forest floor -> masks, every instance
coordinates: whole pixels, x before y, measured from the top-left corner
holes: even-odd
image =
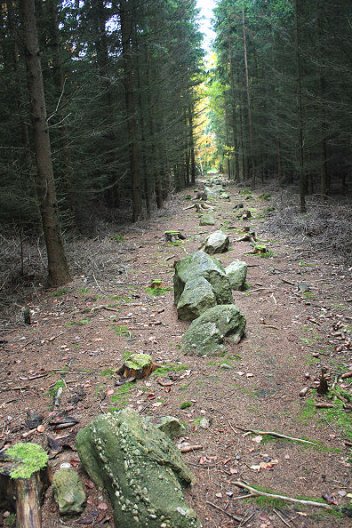
[[[199,515],[205,528],[238,526],[232,515],[244,517],[241,526],[256,528],[330,528],[351,526],[351,520],[319,508],[255,498],[245,499],[234,482],[240,480],[289,497],[303,497],[339,505],[350,504],[352,490],[350,453],[352,433],[348,396],[351,392],[351,378],[338,378],[342,373],[352,370],[351,273],[339,261],[337,256],[313,249],[304,238],[270,232],[268,217],[275,193],[250,193],[235,187],[227,187],[231,200],[214,200],[216,227],[201,227],[195,209],[186,210],[192,190],[180,193],[163,215],[91,243],[91,259],[110,264],[88,279],[86,275],[77,276],[67,287],[49,291],[37,290],[28,301],[32,314],[32,325],[13,319],[1,337],[0,410],[0,449],[20,440],[37,442],[49,449],[52,470],[66,460],[79,468],[79,460],[74,448],[75,434],[98,414],[128,405],[155,419],[167,415],[176,416],[188,425],[183,442],[203,448],[183,455],[195,474],[196,484],[187,493],[187,499]],[[229,252],[217,256],[225,266],[235,259],[245,260],[249,264],[246,292],[234,292],[234,301],[247,319],[246,336],[239,345],[228,344],[224,357],[194,357],[180,353],[180,340],[189,323],[178,321],[173,299],[172,284],[174,261],[198,249],[208,234],[221,227],[232,239]],[[87,487],[88,503],[83,514],[75,519],[60,519],[49,488],[44,508],[44,526],[50,528],[84,526],[113,526],[109,506],[87,478],[83,477]],[[127,351],[151,353],[154,361],[164,366],[163,371],[132,384],[116,387],[117,369],[123,364],[122,353]],[[259,257],[248,242],[236,242],[244,225],[250,225],[270,251],[267,259]],[[331,399],[315,394],[322,366],[327,368]],[[246,434],[247,430],[270,431],[313,441],[313,445],[257,434]],[[180,229],[188,238],[178,245],[165,242],[164,230]],[[155,298],[148,289],[152,279],[162,279],[166,292]],[[250,221],[239,220],[234,206],[241,202],[253,212]],[[66,429],[60,429],[69,415],[78,423]],[[54,408],[53,399],[60,385],[63,389],[59,404]],[[333,403],[334,408],[316,409],[316,402]],[[304,396],[299,393],[306,387],[310,388]]]

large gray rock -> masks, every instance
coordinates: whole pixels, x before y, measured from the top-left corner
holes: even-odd
[[[59,469],[54,475],[53,480],[53,490],[55,499],[59,507],[60,514],[76,514],[82,512],[86,501],[86,495],[83,484],[75,470],[71,468]]]
[[[206,213],[201,215],[199,226],[211,226],[215,225],[215,221],[214,217],[212,213]]]
[[[200,316],[204,312],[217,304],[216,297],[210,284],[204,277],[200,276],[186,282],[185,287],[180,297],[177,307],[178,318],[181,320],[191,321]]]
[[[244,289],[246,281],[247,273],[247,269],[248,267],[245,261],[235,260],[228,266],[225,269],[226,274],[229,279],[232,290],[238,290],[240,291]]]
[[[229,246],[230,241],[228,236],[223,232],[219,230],[211,234],[207,239],[203,247],[203,250],[210,255],[213,255],[217,253],[223,253],[227,251]]]
[[[233,302],[231,289],[228,277],[226,276],[225,269],[219,261],[202,251],[198,251],[177,262],[175,266],[174,285],[174,294],[175,304],[178,305],[182,293],[187,282],[196,278],[201,277],[205,278],[211,285],[218,304],[230,304]]]
[[[198,318],[194,320],[182,338],[182,348],[184,352],[195,355],[202,356],[212,355],[222,353],[225,349],[224,342],[225,338],[230,336],[235,343],[238,343],[244,334],[246,322],[244,317],[235,305],[219,305],[208,310]]]
[[[182,486],[191,483],[192,476],[182,459],[179,451],[168,437],[147,419],[130,409],[126,409],[117,413],[98,416],[89,426],[80,431],[77,436],[77,449],[84,467],[92,480],[101,488],[107,491],[113,507],[115,525],[120,528],[139,528],[143,527],[154,528],[197,528],[201,526],[194,512],[186,503],[183,495]]]

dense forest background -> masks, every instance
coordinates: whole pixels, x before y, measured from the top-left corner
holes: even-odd
[[[301,213],[307,211],[306,196],[315,194],[325,201],[332,192],[347,194],[351,174],[352,84],[352,6],[348,0],[321,0],[314,2],[299,0],[219,0],[214,14],[215,44],[212,60],[204,61],[196,0],[62,0],[4,0],[0,6],[1,127],[0,132],[0,217],[2,237],[24,239],[43,236],[49,261],[49,284],[56,285],[69,280],[70,276],[63,249],[62,237],[95,235],[98,219],[111,222],[138,221],[150,216],[155,208],[161,209],[169,195],[195,183],[197,174],[213,169],[225,172],[231,181],[254,186],[272,179],[284,186],[299,185]]]

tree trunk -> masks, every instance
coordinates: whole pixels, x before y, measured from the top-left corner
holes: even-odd
[[[247,37],[244,7],[242,10],[243,49],[244,55],[245,79],[247,102],[248,121],[249,143],[249,163],[251,168],[252,178],[252,183],[255,187],[256,179],[254,160],[253,135],[253,127],[252,112],[251,99],[249,79],[248,56],[247,47]]]
[[[132,189],[133,217],[134,222],[138,221],[142,215],[142,207],[141,180],[139,170],[139,158],[137,134],[137,109],[135,91],[135,74],[133,64],[132,46],[133,28],[132,21],[133,17],[132,2],[125,0],[120,0],[120,17],[123,57],[124,78],[127,121],[127,125],[129,142],[129,149],[130,169]]]
[[[302,68],[301,35],[300,33],[301,11],[302,8],[301,3],[302,0],[295,0],[295,18],[296,54],[297,78],[297,93],[298,115],[298,147],[300,187],[300,207],[301,213],[305,213],[306,211],[307,177],[305,169],[304,156],[304,128],[303,105],[302,82],[302,77],[303,73]]]
[[[48,286],[55,287],[66,283],[71,280],[63,244],[59,223],[59,216],[51,154],[51,149],[47,119],[45,98],[39,48],[35,4],[35,0],[21,0],[24,26],[24,36],[26,52],[26,61],[30,99],[35,152],[37,169],[36,180],[36,187],[47,251],[48,263]]]

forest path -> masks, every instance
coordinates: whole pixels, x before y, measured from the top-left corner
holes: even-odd
[[[33,323],[30,327],[17,326],[6,337],[5,360],[2,375],[0,407],[5,426],[0,436],[0,447],[24,437],[47,446],[47,438],[63,435],[50,422],[64,411],[78,420],[79,424],[69,430],[63,451],[51,459],[55,467],[64,460],[79,463],[73,449],[75,433],[99,413],[129,405],[143,413],[155,417],[169,415],[177,416],[188,425],[185,441],[204,448],[184,455],[196,475],[197,482],[187,496],[207,528],[230,527],[238,524],[210,503],[232,515],[252,516],[245,526],[256,528],[289,526],[307,528],[350,527],[348,518],[339,518],[318,509],[232,499],[240,493],[233,482],[239,480],[269,488],[281,494],[319,498],[324,494],[336,497],[338,504],[347,500],[342,496],[352,491],[346,438],[330,414],[316,410],[311,391],[303,398],[298,395],[303,387],[312,386],[319,377],[321,365],[330,366],[332,376],[351,367],[348,347],[338,355],[332,353],[351,329],[347,295],[338,274],[339,268],[306,246],[298,247],[295,241],[272,239],[262,225],[271,207],[272,196],[227,187],[231,200],[214,200],[216,223],[215,227],[200,227],[195,209],[184,210],[189,204],[190,189],[179,195],[164,216],[124,229],[123,237],[115,235],[116,255],[106,252],[106,260],[117,259],[122,274],[113,276],[102,273],[89,281],[82,275],[67,287],[49,293],[43,292],[32,298]],[[189,323],[178,322],[172,294],[173,262],[198,249],[208,234],[221,227],[231,238],[231,249],[218,257],[225,266],[237,258],[248,262],[248,291],[234,293],[235,302],[247,319],[247,336],[239,345],[228,345],[224,357],[185,357],[180,350],[180,340]],[[122,363],[122,352],[127,351],[151,353],[155,361],[165,366],[164,373],[120,388],[115,387],[117,369]],[[102,526],[110,519],[95,489],[87,482],[89,497],[84,526]],[[253,250],[248,242],[235,242],[244,225],[250,225],[272,253],[267,259],[249,253]],[[270,431],[320,442],[319,448],[282,440],[265,442],[256,435],[244,435],[242,429]],[[50,495],[44,510],[46,525],[55,528],[61,525]],[[179,228],[188,238],[176,246],[165,242],[164,231]],[[25,423],[27,410],[43,415],[43,426],[38,430]],[[165,294],[155,298],[146,288],[157,278],[163,279]],[[241,201],[253,214],[249,223],[238,218],[234,206]],[[61,383],[64,389],[59,406],[52,410],[53,393]],[[75,521],[68,521],[67,526],[79,526]]]

